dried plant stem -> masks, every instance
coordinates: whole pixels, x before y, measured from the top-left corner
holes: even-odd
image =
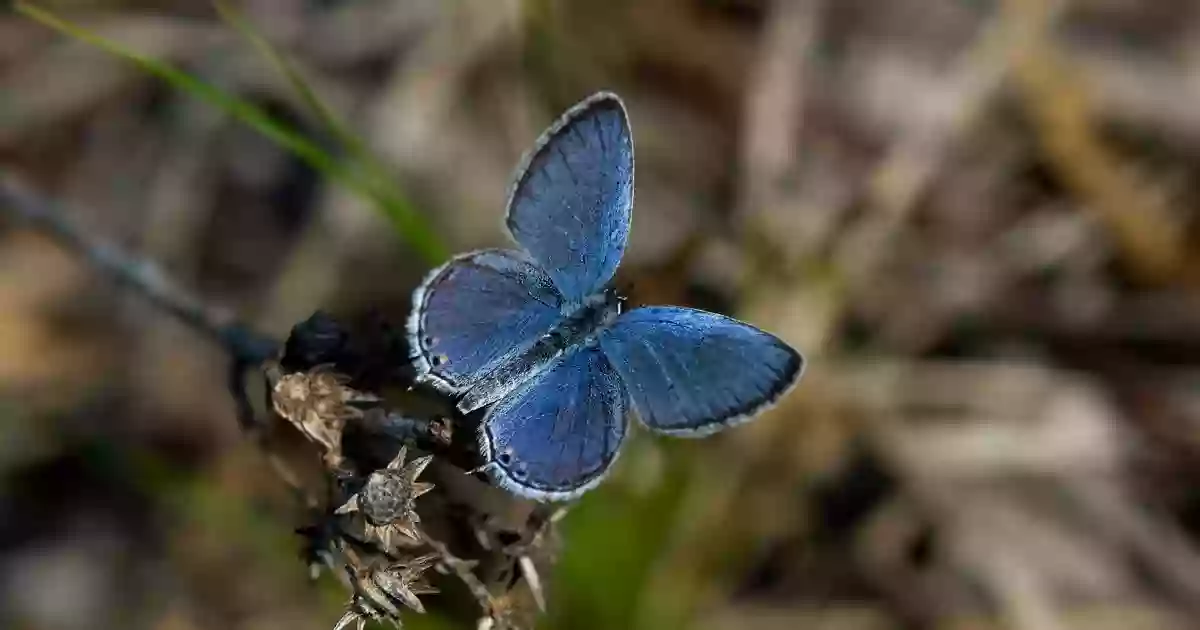
[[[1181,268],[1184,253],[1179,231],[1164,200],[1152,183],[1136,173],[1098,137],[1086,91],[1068,61],[1044,32],[1041,38],[1030,40],[1017,61],[1015,77],[1024,105],[1037,131],[1046,157],[1057,173],[1111,231],[1127,264],[1147,282],[1169,281]],[[1010,0],[1003,4],[1006,20],[1015,27],[1038,19],[1045,9],[1039,0]]]
[[[421,541],[432,549],[440,556],[440,560],[470,591],[486,614],[490,614],[493,601],[492,595],[482,581],[473,572],[475,562],[464,560],[451,553],[445,544],[431,537],[423,531],[420,531]]]
[[[900,228],[910,221],[923,195],[953,157],[955,149],[978,123],[1011,81],[1021,54],[1055,25],[1065,9],[1067,0],[1047,1],[1039,4],[1040,10],[1020,21],[1007,20],[1004,15],[998,15],[986,24],[979,37],[958,59],[952,74],[952,85],[956,86],[954,107],[946,107],[947,114],[929,117],[926,121],[910,125],[891,146],[867,183],[865,195],[876,212],[870,213],[856,224],[834,253],[839,267],[846,270],[853,286],[869,285],[887,262],[898,238],[906,232]]]
[[[361,411],[351,408],[348,403],[379,401],[373,395],[349,389],[342,376],[317,370],[290,377],[305,376],[301,411],[312,411],[306,414],[288,413],[294,409],[280,406],[277,387],[284,376],[273,360],[281,344],[250,330],[229,310],[214,306],[178,285],[159,266],[91,233],[72,220],[72,213],[65,205],[41,195],[11,175],[0,173],[0,215],[43,235],[107,277],[134,290],[157,308],[170,313],[192,328],[215,340],[231,355],[235,374],[230,384],[246,429],[258,427],[239,377],[246,368],[262,367],[271,391],[275,392],[276,412],[296,423],[310,439],[323,436],[321,421],[338,420],[327,427],[338,439],[316,440],[338,456],[325,463],[332,474],[340,457],[340,436],[344,419],[361,417]],[[357,595],[338,627],[354,623],[361,627],[367,619],[389,618],[398,621],[401,604],[423,613],[418,594],[436,592],[419,579],[423,561],[435,558],[466,586],[478,603],[484,619],[492,619],[496,603],[487,587],[473,572],[476,563],[454,556],[445,545],[417,528],[418,520],[410,505],[399,531],[409,531],[437,555],[406,559],[403,571],[377,566],[346,544],[335,548],[355,572],[345,577],[360,581],[351,585],[358,594],[361,589],[370,589],[367,595]],[[384,412],[364,426],[390,441],[411,442],[429,447],[449,441],[448,427],[439,421],[411,417],[398,411]],[[323,503],[303,483],[289,464],[272,449],[265,432],[252,431],[276,473],[310,510]],[[431,457],[426,455],[405,466],[412,499],[432,489],[433,485],[414,481]],[[384,535],[383,557],[391,557],[390,535]],[[389,469],[404,465],[403,448]]]
[[[88,232],[71,220],[69,211],[61,204],[39,194],[10,175],[0,173],[0,215],[7,216],[44,235],[109,278],[130,288],[164,311],[168,312],[194,329],[213,339],[229,352],[236,364],[243,366],[257,365],[276,353],[279,343],[255,332],[240,322],[232,311],[209,304],[177,284],[158,266],[149,260],[138,258],[114,244]]]

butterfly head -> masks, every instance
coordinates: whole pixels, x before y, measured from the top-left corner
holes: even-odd
[[[596,296],[598,319],[597,323],[602,326],[610,324],[617,317],[627,309],[628,296],[619,287],[610,285],[606,287]]]

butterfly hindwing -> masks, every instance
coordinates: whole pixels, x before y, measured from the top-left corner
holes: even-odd
[[[412,358],[420,380],[449,393],[460,393],[489,367],[527,347],[561,320],[561,298],[548,276],[522,253],[509,250],[481,250],[456,257],[431,273],[414,295],[414,307],[408,326]]]
[[[567,301],[577,303],[602,288],[613,276],[622,257],[629,233],[633,200],[634,159],[631,134],[624,106],[615,94],[601,92],[576,105],[544,133],[533,151],[526,158],[510,194],[506,224],[514,239],[544,268]]]
[[[776,400],[796,382],[803,370],[803,357],[778,338],[740,321],[705,311],[675,307],[646,307],[633,310],[619,317],[610,327],[599,334],[600,345],[625,384],[638,415],[647,427],[657,432],[685,436],[706,435],[749,418]]]
[[[564,500],[578,495],[600,482],[617,456],[626,432],[626,394],[620,378],[599,348],[584,346],[570,350],[523,386],[490,408],[480,426],[480,449],[489,464],[485,467],[500,486],[523,497],[540,500]]]

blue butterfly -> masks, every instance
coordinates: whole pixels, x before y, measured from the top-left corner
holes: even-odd
[[[704,311],[677,307],[641,307],[622,314],[623,300],[610,285],[627,244],[633,201],[634,161],[631,132],[623,102],[614,94],[601,91],[571,108],[544,133],[519,169],[508,199],[506,225],[521,250],[491,249],[462,254],[430,273],[416,291],[407,330],[419,381],[457,397],[459,410],[466,414],[487,407],[477,436],[485,470],[497,485],[520,496],[542,501],[571,499],[598,485],[617,458],[628,429],[626,412],[632,408],[645,426],[658,433],[700,437],[747,420],[780,398],[801,377],[804,357],[780,339],[740,321]]]

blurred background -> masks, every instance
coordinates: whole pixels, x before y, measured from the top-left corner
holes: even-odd
[[[240,9],[382,162],[428,232],[400,234],[377,208],[222,111],[115,57],[35,23],[0,2],[0,169],[68,207],[71,222],[162,266],[183,285],[277,338],[319,308],[351,319],[372,310],[399,324],[437,246],[450,252],[503,244],[502,207],[517,160],[558,112],[598,89],[617,90],[629,107],[638,163],[632,244],[620,274],[635,302],[685,304],[733,314],[786,338],[810,358],[801,386],[757,422],[700,442],[637,437],[610,480],[570,511],[543,628],[638,628],[882,630],[894,628],[1064,630],[1195,628],[1200,608],[1200,259],[1197,207],[1200,168],[1200,5],[1189,0],[243,0]],[[224,350],[0,212],[0,627],[19,629],[331,629],[347,596],[331,578],[310,583],[299,553],[297,502],[237,426]],[[328,144],[330,138],[278,69],[203,1],[76,0],[42,5],[141,54],[173,64]],[[431,615],[406,615],[408,628],[453,628],[433,603]]]

